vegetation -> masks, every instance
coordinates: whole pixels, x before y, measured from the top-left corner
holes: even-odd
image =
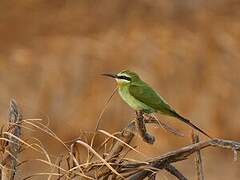
[[[193,134],[193,144],[151,159],[141,162],[127,157],[128,152],[132,151],[143,156],[145,155],[130,145],[138,129],[140,135],[144,138],[147,132],[138,127],[136,122],[140,121],[140,117],[147,123],[154,123],[159,124],[158,120],[153,117],[146,118],[143,116],[138,117],[120,132],[114,134],[110,134],[106,131],[97,129],[97,133],[102,133],[107,137],[97,149],[93,149],[94,138],[96,134],[93,135],[91,144],[87,144],[83,139],[77,139],[67,144],[62,141],[57,135],[46,126],[42,124],[40,119],[23,119],[22,115],[15,101],[13,99],[10,103],[9,114],[9,122],[6,131],[2,126],[1,139],[1,169],[0,174],[2,180],[15,180],[19,167],[25,163],[29,163],[30,160],[26,159],[21,162],[18,158],[20,154],[24,153],[27,148],[37,152],[42,155],[41,158],[35,159],[34,160],[49,165],[49,172],[44,172],[36,173],[24,178],[24,179],[30,179],[36,176],[47,176],[47,179],[73,179],[77,178],[92,179],[128,179],[132,180],[137,179],[143,179],[147,177],[150,179],[155,179],[158,171],[163,170],[167,171],[177,178],[183,180],[188,179],[179,170],[174,167],[173,163],[180,161],[186,160],[188,156],[196,152],[197,152],[196,159],[196,167],[198,175],[198,179],[203,180],[204,178],[200,150],[210,146],[216,146],[233,150],[237,158],[237,151],[240,151],[240,143],[232,141],[217,139],[213,139],[203,142],[199,142],[198,136]],[[27,139],[33,139],[36,141],[30,143],[29,141],[22,138],[22,128],[35,128],[44,133],[46,133],[63,145],[66,149],[67,153],[61,156],[48,154],[48,148],[45,148],[39,140],[33,137]],[[78,150],[77,145],[80,145],[87,149],[88,153],[84,158]],[[140,116],[138,112],[136,116]]]

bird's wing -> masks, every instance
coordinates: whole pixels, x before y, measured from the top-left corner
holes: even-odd
[[[167,114],[171,113],[171,111],[174,111],[168,103],[156,92],[147,84],[143,82],[142,83],[134,84],[130,85],[129,90],[130,94],[135,98],[140,101],[156,110],[160,111],[161,112]]]
[[[145,83],[143,82],[140,83],[131,85],[130,86],[129,91],[132,96],[136,98],[136,99],[153,108],[154,109],[159,111],[163,113],[177,118],[190,126],[195,129],[204,134],[210,138],[211,138],[209,135],[199,128],[193,124],[187,119],[178,114],[161,96]]]

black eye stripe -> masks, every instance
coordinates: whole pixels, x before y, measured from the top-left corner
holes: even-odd
[[[122,79],[126,80],[131,81],[131,78],[126,76],[117,76],[118,79]]]

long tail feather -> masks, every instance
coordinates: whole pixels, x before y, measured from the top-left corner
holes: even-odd
[[[173,112],[173,116],[177,118],[191,127],[205,135],[211,139],[213,138],[205,132],[204,131],[193,124],[192,125],[191,121],[183,117],[177,113],[175,112]]]

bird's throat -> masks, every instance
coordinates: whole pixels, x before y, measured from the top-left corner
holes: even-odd
[[[127,86],[131,85],[130,84],[130,82],[126,80],[122,79],[118,79],[116,80],[118,87]]]

